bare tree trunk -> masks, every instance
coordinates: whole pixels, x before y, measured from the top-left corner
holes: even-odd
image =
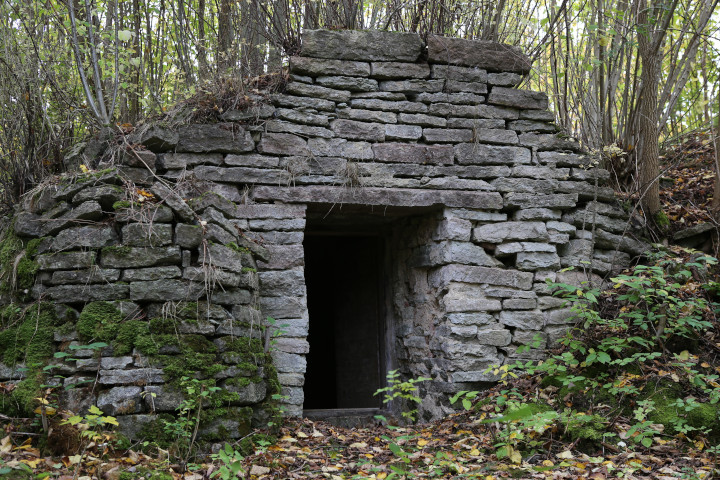
[[[201,81],[207,79],[209,71],[207,56],[207,50],[205,30],[206,3],[205,0],[198,0],[198,12],[197,16],[198,28],[198,75]]]
[[[235,57],[232,46],[233,34],[233,30],[231,10],[231,0],[220,0],[220,6],[218,18],[218,67],[220,74],[227,74],[235,63]]]

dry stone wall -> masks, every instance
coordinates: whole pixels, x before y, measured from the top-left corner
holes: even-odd
[[[447,411],[447,394],[496,379],[485,368],[537,353],[516,353],[538,334],[545,345],[566,331],[569,311],[547,291],[546,280],[579,281],[579,272],[556,273],[564,267],[577,267],[587,275],[602,275],[627,265],[646,245],[627,235],[626,218],[607,183],[609,176],[571,140],[557,133],[545,94],[516,88],[531,66],[527,57],[515,48],[489,42],[432,37],[425,43],[415,34],[349,31],[306,31],[301,56],[289,58],[289,79],[281,94],[247,94],[254,103],[246,109],[223,112],[216,123],[171,128],[159,122],[140,129],[130,141],[146,149],[124,150],[112,160],[112,173],[82,176],[31,195],[13,225],[26,257],[37,263],[37,275],[27,293],[34,299],[71,307],[54,321],[59,325],[97,302],[110,302],[128,318],[142,318],[150,336],[166,333],[169,303],[182,302],[169,317],[179,319],[177,333],[207,340],[223,370],[206,372],[228,391],[239,394],[226,402],[235,408],[254,405],[249,418],[261,419],[274,384],[284,397],[288,415],[301,414],[310,317],[307,309],[303,242],[309,210],[341,213],[347,208],[362,208],[374,215],[398,215],[389,233],[391,308],[388,318],[390,353],[389,365],[410,376],[425,375],[434,379],[424,385],[422,412],[427,419]],[[136,345],[124,356],[115,355],[110,347],[67,370],[75,376],[100,367],[98,401],[116,413],[150,414],[140,392],[161,386],[170,379]],[[268,316],[284,325],[271,350],[274,367],[260,359],[264,346],[251,351],[256,369],[245,371],[247,350],[228,350],[228,336],[252,341]],[[78,331],[55,332],[54,349],[62,350],[78,341]],[[2,379],[12,378],[23,359],[19,354],[0,367]],[[144,203],[116,210],[119,201],[138,202],[146,190],[152,194]],[[189,301],[198,313],[194,318],[177,317]],[[193,348],[170,344],[168,355],[183,355]],[[80,151],[74,160],[87,164],[94,162]]]

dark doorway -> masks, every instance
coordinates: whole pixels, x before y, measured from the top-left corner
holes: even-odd
[[[378,408],[381,404],[381,397],[372,395],[380,387],[383,376],[381,358],[383,344],[381,340],[383,303],[383,269],[384,253],[383,236],[376,235],[319,234],[306,233],[304,244],[305,258],[305,275],[308,299],[310,351],[308,355],[304,391],[304,409],[333,409]]]

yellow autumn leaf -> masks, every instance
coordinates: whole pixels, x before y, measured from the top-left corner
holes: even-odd
[[[82,164],[79,166],[82,173],[88,173],[90,169],[86,166],[86,165]]]
[[[383,472],[379,472],[376,478],[382,480],[386,478],[387,477],[387,473]]]
[[[429,443],[428,440],[423,439],[419,439],[417,443],[417,444],[419,447],[423,447]]]
[[[469,455],[474,456],[478,456],[480,455],[480,451],[476,448],[473,448],[469,453]]]
[[[308,438],[307,434],[306,434],[302,432],[298,432],[297,435],[298,437],[303,438]]]

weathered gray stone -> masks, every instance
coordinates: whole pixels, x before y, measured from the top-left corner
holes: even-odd
[[[509,73],[492,73],[488,74],[487,81],[490,85],[502,86],[509,87],[513,87],[521,83],[523,77],[515,73]]]
[[[307,145],[307,141],[300,137],[292,134],[284,133],[265,133],[258,144],[257,148],[260,153],[266,154],[289,155],[309,155],[310,152]]]
[[[41,235],[53,235],[69,227],[74,224],[100,220],[103,216],[102,208],[98,202],[94,201],[87,201],[57,217],[53,216],[52,210],[43,215],[41,222],[45,224],[40,226]],[[58,207],[65,208],[62,204]]]
[[[136,269],[127,269],[122,271],[122,281],[126,282],[141,281],[152,281],[156,280],[177,278],[181,277],[181,271],[179,267],[175,266],[166,266],[164,267],[155,267]]]
[[[153,152],[160,152],[172,150],[177,144],[179,140],[179,134],[171,129],[162,127],[157,125],[149,125],[149,127],[142,132],[138,141]]]
[[[533,109],[546,110],[548,107],[548,102],[547,95],[541,92],[536,92],[528,90],[523,90],[494,86],[487,99],[488,103],[493,104],[519,108],[524,109]]]
[[[380,162],[403,163],[434,164],[453,164],[453,150],[451,146],[442,146],[417,144],[395,143],[388,142],[388,143],[377,144],[372,146],[375,160]]]
[[[352,92],[373,91],[378,91],[378,84],[377,80],[364,78],[341,76],[321,76],[316,79],[317,84],[325,87]],[[343,102],[347,102],[349,100],[342,100]]]
[[[517,254],[516,263],[517,268],[524,271],[533,271],[541,269],[556,268],[560,267],[560,257],[555,253],[522,252]]]
[[[113,416],[130,414],[142,411],[142,402],[141,397],[142,387],[130,386],[128,387],[114,387],[108,390],[103,391],[98,395],[97,404],[98,408],[103,411],[104,414]]]
[[[128,295],[128,285],[116,284],[95,284],[87,285],[84,284],[80,285],[61,285],[50,287],[44,290],[43,294],[52,300],[64,303],[72,303],[96,301],[104,301],[126,299]]]
[[[466,242],[471,239],[472,223],[465,219],[449,216],[438,223],[438,224],[433,234],[433,240],[456,240]]]
[[[415,125],[399,125],[389,124],[385,126],[385,138],[388,140],[418,140],[422,135],[423,131],[422,127]]]
[[[463,82],[449,79],[445,81],[444,91],[452,93],[461,93],[484,94],[488,92],[486,83],[467,82]]]
[[[560,210],[556,210],[544,208],[532,208],[515,211],[513,215],[513,220],[516,221],[531,220],[529,221],[538,220],[559,220],[562,214]]]
[[[249,225],[252,230],[267,231],[277,231],[300,230],[304,229],[305,225],[305,218],[292,218],[288,219],[286,218],[280,219],[264,218],[262,219],[250,219]]]
[[[551,193],[557,189],[558,181],[556,180],[537,180],[510,178],[498,178],[490,182],[494,190],[504,193],[529,193],[534,192],[539,195]]]
[[[275,114],[277,118],[293,122],[293,123],[326,127],[329,125],[329,119],[328,115],[322,114],[318,114],[290,109],[282,108],[278,108]]]
[[[469,338],[477,336],[477,326],[471,325],[466,326],[460,325],[450,325],[450,334],[463,338]]]
[[[300,374],[286,373],[278,374],[278,381],[281,385],[292,386],[304,386],[304,375]]]
[[[292,56],[289,62],[291,72],[313,76],[334,75],[361,77],[370,75],[370,64],[365,62],[348,61],[333,59],[320,60],[315,58]]]
[[[379,85],[380,90],[392,92],[413,93],[419,93],[424,92],[433,93],[442,91],[445,83],[443,80],[426,80],[413,79],[409,80],[395,80],[381,81]]]
[[[500,376],[487,371],[488,370],[476,370],[472,371],[463,371],[453,372],[451,375],[452,382],[459,383],[473,383],[480,382],[485,383],[496,382],[500,380]]]
[[[246,131],[240,126],[236,124],[198,124],[194,125],[181,127],[179,131],[179,139],[176,152],[183,152],[206,153],[214,152],[219,153],[239,153],[251,151],[255,146],[250,133]]]
[[[464,105],[478,105],[485,102],[485,97],[483,96],[472,93],[449,93],[453,90],[449,90],[441,93],[422,93],[417,95],[416,100],[417,101],[430,104],[445,102],[444,103]],[[504,129],[504,121],[502,126]]]
[[[538,152],[537,157],[541,164],[552,165],[559,167],[589,167],[593,165],[593,159],[583,155],[569,153],[549,151],[551,152]]]
[[[122,230],[123,244],[136,247],[145,247],[149,246],[156,247],[169,245],[172,241],[172,226],[169,224],[152,224],[135,223],[124,226]]]
[[[83,268],[88,268],[95,265],[96,253],[91,251],[86,252],[65,252],[50,254],[38,255],[35,260],[39,265],[39,270],[65,270]]]
[[[194,212],[180,196],[178,193],[171,190],[166,186],[158,182],[153,185],[151,192],[159,198],[182,220],[187,222],[194,220],[196,216]]]
[[[423,47],[423,43],[419,35],[412,33],[405,33],[382,31],[332,30],[304,30],[303,35],[302,53],[309,57],[348,60],[358,60],[378,62],[383,61],[414,62],[419,58]],[[392,44],[392,48],[387,47]]]
[[[480,327],[476,335],[478,340],[481,345],[501,346],[505,346],[510,344],[513,336],[509,330],[502,328],[503,325],[495,324],[486,326]]]
[[[545,312],[545,323],[550,325],[570,323],[576,319],[577,313],[570,308],[559,308],[561,309],[549,310]]]
[[[270,120],[265,123],[266,132],[279,133],[289,133],[302,136],[313,136],[325,138],[332,138],[334,135],[332,131],[324,127],[312,126],[277,120]]]
[[[356,120],[368,122],[390,123],[392,124],[397,123],[397,114],[392,112],[377,111],[348,108],[337,109],[338,118]]]
[[[256,382],[251,381],[246,385],[241,387],[236,385],[235,383],[224,381],[221,387],[230,392],[238,394],[238,398],[233,400],[232,403],[234,404],[243,406],[256,404],[262,401],[267,395],[266,383],[262,381]]]
[[[521,165],[512,168],[512,177],[524,177],[536,179],[539,178],[565,179],[569,177],[569,169],[565,168],[548,167],[533,165]]]
[[[405,101],[393,101],[380,99],[366,98],[353,98],[350,103],[353,108],[388,111],[392,112],[413,113],[424,113],[428,111],[428,107],[424,104],[420,103]]]
[[[277,94],[272,97],[272,101],[278,106],[292,108],[306,108],[310,109],[330,112],[334,111],[336,106],[335,102],[323,99],[280,94]]]
[[[546,110],[524,110],[520,112],[520,119],[534,120],[538,121],[551,122],[555,122],[555,115],[553,112]]]
[[[515,298],[511,298],[503,300],[503,310],[534,310],[537,306],[537,299]]]
[[[473,220],[483,222],[502,222],[507,221],[507,214],[503,213],[498,213],[460,209],[447,209],[446,211],[448,215],[469,220]]]
[[[308,147],[312,156],[326,156],[335,157],[339,156],[351,160],[368,160],[373,158],[373,154],[370,143],[366,142],[357,142],[339,138],[328,139],[316,138],[311,138],[308,142]]]
[[[510,130],[498,129],[492,129],[477,127],[473,131],[472,141],[477,143],[498,144],[516,145],[518,142],[518,138],[515,132]]]
[[[557,126],[548,123],[530,120],[517,120],[509,123],[508,128],[514,130],[518,132],[539,132],[554,133],[558,130]]]
[[[425,267],[438,266],[452,263],[488,266],[492,267],[496,266],[500,263],[487,254],[483,248],[469,242],[463,242],[449,241],[420,248],[416,258],[411,261],[412,265],[420,267]]]
[[[475,312],[471,313],[449,313],[446,317],[452,324],[461,325],[487,325],[495,322],[494,318],[492,314],[480,312]]]
[[[118,281],[120,276],[120,270],[114,269],[102,269],[94,266],[86,270],[57,271],[53,272],[50,284],[54,285],[73,284],[81,284],[102,283]]]
[[[277,351],[272,351],[271,354],[273,359],[273,363],[279,373],[305,373],[307,365],[306,359],[304,355],[300,355]]]
[[[108,268],[135,268],[179,264],[181,259],[179,247],[158,247],[154,248],[130,247],[118,247],[112,246],[103,248],[101,254],[101,266]]]
[[[509,243],[505,243],[497,246],[494,253],[498,256],[502,256],[516,254],[520,252],[554,253],[556,253],[556,248],[554,245],[550,245],[546,243],[524,242],[513,242]]]
[[[579,145],[576,141],[563,138],[555,134],[539,133],[522,133],[519,137],[519,143],[523,146],[536,148],[538,151],[549,150],[563,150],[578,151],[581,149]]]
[[[458,312],[488,312],[499,311],[503,308],[500,300],[490,299],[483,296],[483,286],[475,284],[455,283],[451,283],[446,294],[442,299],[442,303],[447,313]]]
[[[292,270],[258,272],[262,294],[268,296],[287,296],[296,297],[304,296],[306,293],[304,272],[303,269],[296,269]]]
[[[473,229],[473,240],[477,242],[503,243],[509,240],[547,241],[548,236],[545,224],[541,222],[505,222],[479,226]]]
[[[262,269],[269,270],[284,270],[304,266],[304,253],[302,245],[297,245],[288,244],[284,245],[268,245],[268,251],[271,253],[268,261],[259,260],[258,264]]]
[[[318,98],[340,103],[346,103],[350,101],[350,91],[344,90],[336,90],[332,88],[328,88],[321,86],[295,82],[291,82],[287,84],[285,91],[291,94],[305,97]]]
[[[286,296],[274,297],[263,297],[260,297],[260,307],[264,316],[268,316],[276,319],[282,319],[297,318],[305,316],[307,312],[306,298],[302,297],[290,297]]]
[[[280,337],[276,339],[275,338],[273,347],[280,351],[288,353],[303,354],[307,354],[309,351],[310,345],[308,341],[304,338],[286,337]]]
[[[517,208],[547,208],[564,210],[573,208],[577,205],[578,199],[578,194],[565,194],[541,195],[522,193],[507,193],[504,197],[506,207]]]
[[[152,383],[163,383],[163,370],[158,368],[135,368],[137,369],[119,370],[100,370],[98,383],[102,385],[117,385],[121,384],[134,385],[138,385]]]
[[[103,209],[109,211],[114,203],[124,198],[126,193],[124,189],[115,185],[98,185],[85,188],[79,192],[72,198],[72,204],[77,205],[92,200],[99,202]]]
[[[342,119],[331,121],[331,127],[334,133],[339,137],[354,140],[364,140],[376,142],[382,142],[385,138],[385,126],[381,124]]]
[[[205,290],[202,284],[188,282],[188,281],[176,279],[162,279],[151,281],[139,281],[131,282],[129,290],[130,294],[130,299],[134,301],[151,301],[160,302],[169,301],[196,300],[204,294]]]
[[[275,109],[272,105],[264,104],[256,104],[258,105],[253,105],[243,110],[229,110],[220,115],[221,120],[229,122],[246,121],[256,121],[272,117]]]
[[[425,126],[438,127],[446,127],[447,122],[444,118],[436,117],[431,116],[423,114],[417,114],[399,113],[399,122],[401,123]]]
[[[223,155],[219,153],[167,153],[161,156],[161,164],[164,169],[182,169],[204,164],[215,165],[221,165],[223,162]]]
[[[517,147],[491,146],[472,143],[462,143],[454,146],[454,154],[459,164],[464,165],[470,164],[481,165],[490,165],[497,164],[502,165],[525,164],[529,164],[531,160],[531,155],[528,149]]]
[[[244,265],[245,259],[242,253],[225,246],[216,244],[210,244],[208,247],[208,253],[206,261],[207,264],[212,266],[221,268],[236,273],[241,273],[243,266],[247,266],[250,267],[252,265]]]
[[[469,40],[436,36],[432,35],[427,38],[428,56],[428,62],[433,63],[459,65],[500,72],[510,72],[524,74],[530,71],[530,59],[517,48],[493,42],[480,40]]]
[[[533,330],[537,331],[543,327],[545,322],[545,315],[539,311],[502,311],[500,313],[499,320],[501,324],[525,330]]]
[[[529,290],[532,285],[533,275],[529,272],[521,272],[513,270],[505,270],[498,268],[490,268],[479,266],[460,265],[453,264],[441,267],[429,274],[428,279],[429,284],[433,287],[444,287],[448,285],[452,282],[459,282],[481,284],[504,286],[516,288],[524,290]]]
[[[510,108],[490,105],[456,105],[449,103],[434,103],[428,107],[427,112],[433,115],[448,117],[461,117],[493,119],[506,119],[513,120],[518,118],[518,110]]]
[[[626,235],[616,235],[600,229],[595,231],[596,237],[596,247],[611,249],[617,248],[634,256],[643,254],[644,252],[648,251],[649,247],[647,243],[637,240]]]
[[[371,76],[380,80],[401,79],[415,78],[422,79],[427,79],[430,75],[430,66],[424,63],[380,62],[371,62]]]
[[[387,92],[379,91],[377,92],[355,92],[351,95],[353,99],[377,99],[391,101],[404,101],[408,99],[405,94],[394,92]]]
[[[432,78],[447,79],[458,81],[468,82],[485,83],[487,80],[487,71],[479,68],[471,68],[451,65],[435,64],[432,67]]]
[[[571,213],[567,213],[562,216],[562,221],[566,223],[571,224],[579,228],[585,228],[589,229],[593,224],[602,229],[615,233],[624,232],[628,226],[627,220],[623,219],[608,217],[601,214],[585,210],[579,210]]]
[[[473,141],[474,135],[473,130],[465,129],[457,129],[441,128],[437,129],[433,128],[425,128],[423,131],[423,138],[426,142],[433,143],[448,143],[469,142]]]
[[[183,269],[182,278],[195,282],[203,284],[207,282],[211,285],[218,285],[222,287],[230,287],[249,286],[242,275],[225,271],[215,266],[207,266],[205,267],[187,267]]]
[[[62,231],[54,238],[50,249],[55,251],[72,249],[80,247],[91,248],[98,248],[113,244],[118,240],[117,236],[112,228],[106,225],[92,226],[88,226],[69,228]]]

